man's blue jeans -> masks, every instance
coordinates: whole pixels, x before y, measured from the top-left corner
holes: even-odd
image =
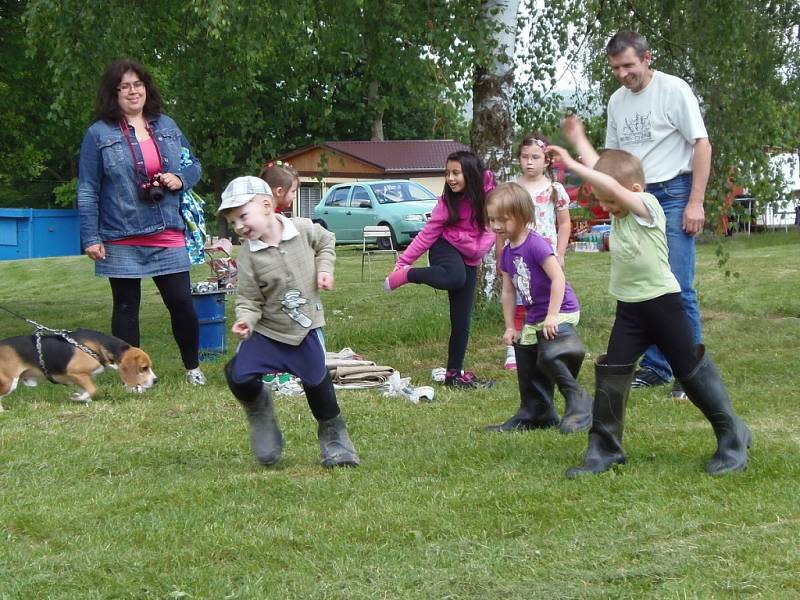
[[[693,287],[695,275],[695,240],[693,236],[687,235],[683,229],[683,214],[691,191],[692,173],[680,175],[665,182],[647,185],[646,190],[658,199],[666,217],[666,230],[670,267],[680,286],[683,305],[690,323],[695,345],[701,342],[700,316],[696,292]],[[664,356],[656,346],[650,346],[641,361],[640,366],[650,369],[666,382],[672,380],[672,371]]]

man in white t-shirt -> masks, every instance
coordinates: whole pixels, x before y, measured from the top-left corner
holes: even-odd
[[[623,86],[613,93],[608,104],[608,118],[605,147],[626,150],[640,159],[646,176],[646,191],[657,197],[665,213],[670,266],[680,285],[683,303],[691,324],[696,344],[701,341],[700,316],[694,284],[695,268],[695,236],[702,231],[705,220],[703,202],[710,170],[712,150],[697,99],[688,84],[680,78],[653,70],[650,65],[652,57],[646,38],[637,33],[622,31],[612,37],[606,48],[609,65],[615,77]],[[650,346],[640,364],[632,387],[648,387],[669,383],[672,379],[672,372],[664,356],[655,346]],[[590,155],[580,148],[580,135],[570,136],[570,128],[583,128],[579,120],[571,119],[564,131],[579,153]],[[676,380],[672,393],[677,399],[686,397]]]

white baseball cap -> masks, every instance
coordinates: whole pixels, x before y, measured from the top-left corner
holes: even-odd
[[[243,205],[247,203],[257,195],[264,195],[273,196],[272,191],[269,185],[265,181],[260,178],[252,176],[243,176],[234,179],[230,182],[222,193],[221,198],[221,203],[218,209],[217,213],[227,209],[235,208]]]

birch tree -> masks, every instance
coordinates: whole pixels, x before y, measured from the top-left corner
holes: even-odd
[[[509,178],[511,172],[513,125],[512,104],[515,64],[514,59],[517,31],[518,0],[484,0],[481,4],[480,18],[484,21],[484,29],[487,33],[483,46],[476,55],[479,59],[474,66],[473,81],[473,115],[470,133],[471,147],[501,182]],[[478,271],[478,305],[487,300],[499,298],[501,281],[496,275],[496,266],[493,252],[488,252]]]
[[[515,53],[519,0],[485,0],[481,5],[481,18],[488,24],[484,29],[488,34],[483,53],[478,53],[479,62],[474,66],[473,85],[473,114],[470,136],[472,148],[498,176],[503,181],[509,176],[512,157],[511,147],[514,131],[512,109],[512,96],[514,91]]]

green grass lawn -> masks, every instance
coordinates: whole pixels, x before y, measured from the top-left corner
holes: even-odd
[[[728,386],[736,408],[755,434],[747,472],[714,479],[703,468],[716,443],[709,425],[694,406],[670,401],[668,387],[631,393],[625,435],[629,465],[600,476],[567,481],[562,473],[581,459],[587,436],[546,431],[506,435],[482,433],[481,426],[507,418],[518,404],[515,376],[503,370],[502,321],[499,306],[475,314],[466,367],[499,380],[494,390],[468,393],[437,388],[434,403],[417,405],[371,392],[340,391],[339,399],[363,463],[359,469],[327,471],[320,468],[315,425],[303,397],[278,397],[277,412],[285,437],[285,457],[276,469],[261,469],[251,457],[243,412],[224,384],[221,362],[203,363],[210,385],[188,388],[169,327],[167,312],[149,280],[143,290],[142,345],[153,356],[160,383],[143,395],[127,394],[115,373],[99,375],[100,396],[89,407],[68,402],[68,388],[47,384],[19,390],[2,400],[7,412],[0,414],[0,598],[482,598],[800,598],[800,465],[800,377],[800,234],[780,232],[724,241],[738,278],[728,278],[716,267],[715,243],[699,245],[698,282],[706,343]],[[390,295],[383,294],[381,265],[372,282],[361,282],[359,253],[352,247],[339,249],[336,291],[325,293],[328,349],[351,348],[377,362],[394,366],[418,385],[430,385],[430,368],[444,365],[448,329],[446,294],[423,286],[407,286]],[[106,279],[95,278],[88,258],[74,257],[0,263],[0,304],[51,327],[110,329],[110,293]],[[604,350],[615,306],[607,293],[608,254],[569,254],[567,274],[583,305],[580,333],[591,353],[579,378],[593,390],[591,359]],[[0,311],[0,337],[30,332],[30,326]],[[195,278],[205,278],[208,269],[198,266]]]

